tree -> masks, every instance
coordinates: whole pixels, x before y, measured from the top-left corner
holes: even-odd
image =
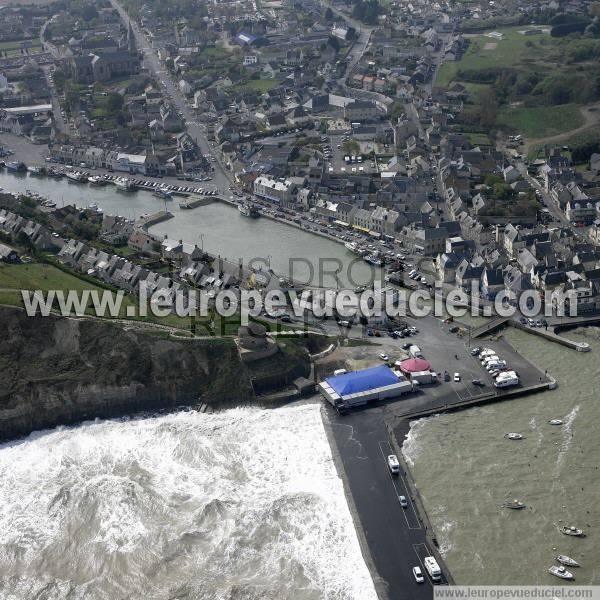
[[[495,94],[492,89],[486,88],[479,93],[479,107],[477,115],[480,124],[484,127],[491,127],[495,125],[498,111],[498,102]]]
[[[333,20],[334,16],[333,12],[330,7],[327,7],[324,17],[325,17],[325,20],[329,22]]]
[[[360,145],[354,140],[349,140],[343,143],[342,148],[345,154],[350,155],[358,155],[360,152]]]
[[[112,92],[114,93],[109,93],[106,99],[106,108],[108,112],[114,115],[121,111],[124,103],[123,97],[120,94]]]

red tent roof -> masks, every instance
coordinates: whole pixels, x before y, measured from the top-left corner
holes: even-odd
[[[407,372],[417,372],[430,370],[430,364],[427,360],[419,358],[413,358],[402,361],[400,367],[402,371]]]

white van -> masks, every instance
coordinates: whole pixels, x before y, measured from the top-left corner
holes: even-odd
[[[426,556],[423,560],[424,565],[433,582],[439,582],[441,579],[441,570],[435,558],[431,556]]]

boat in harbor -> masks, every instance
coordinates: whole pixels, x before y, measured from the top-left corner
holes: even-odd
[[[554,575],[559,578],[567,580],[573,580],[575,579],[574,575],[563,566],[558,566],[554,565],[549,568],[548,572]]]
[[[5,165],[7,170],[13,172],[22,173],[27,171],[27,167],[24,162],[18,161],[9,161],[11,162],[6,162]]]
[[[44,167],[36,166],[31,166],[27,168],[27,170],[30,175],[38,176],[42,176],[46,174],[46,171]]]
[[[522,502],[516,499],[515,499],[511,501],[506,501],[503,505],[503,507],[516,510],[522,509],[526,508],[526,505]]]
[[[239,203],[238,208],[239,212],[244,216],[251,218],[256,218],[260,216],[258,209],[254,206],[248,203]]]
[[[557,426],[563,424],[563,421],[560,419],[551,419],[549,422],[549,424]]]
[[[80,183],[87,181],[87,177],[84,173],[77,171],[70,171],[65,174],[69,182]]]
[[[503,436],[507,439],[514,440],[522,440],[523,438],[522,434],[514,432],[508,432],[510,433],[507,433]]]
[[[99,176],[90,176],[89,178],[88,176],[88,181],[91,185],[98,186],[103,186],[107,184],[107,181],[103,178]]]
[[[47,172],[46,175],[53,178],[59,179],[63,177],[64,173],[54,168],[50,168]]]
[[[561,526],[563,527],[559,527],[559,531],[565,535],[571,536],[574,537],[585,537],[585,533],[580,529],[573,526]]]
[[[168,190],[164,188],[156,188],[153,192],[153,196],[166,200],[172,200],[173,196],[171,192]]]
[[[380,267],[383,265],[383,261],[378,257],[376,255],[370,254],[372,255],[366,255],[364,258],[365,262],[366,262],[374,266],[376,266]]]
[[[122,177],[114,180],[117,190],[121,191],[130,192],[135,190],[136,188],[135,184],[127,178]]]
[[[559,554],[554,556],[554,559],[561,564],[564,565],[572,567],[578,567],[580,566],[578,562],[568,556]]]

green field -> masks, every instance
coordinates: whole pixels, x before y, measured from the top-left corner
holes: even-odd
[[[447,87],[456,77],[458,70],[482,69],[493,67],[529,67],[534,61],[547,60],[548,56],[556,42],[549,34],[545,33],[528,36],[523,35],[518,32],[527,28],[525,26],[515,26],[496,30],[504,35],[502,40],[496,40],[481,34],[470,39],[469,47],[459,62],[444,63],[438,74],[437,85],[441,87]],[[496,44],[495,48],[484,49],[487,44]],[[545,45],[540,44],[541,39],[545,41]]]
[[[61,290],[66,292],[72,290],[79,292],[86,290],[94,290],[100,293],[106,289],[64,271],[52,265],[41,263],[31,263],[14,265],[0,264],[0,303],[23,307],[21,290],[40,290],[44,292],[51,290]],[[144,320],[183,329],[189,329],[189,319],[171,315],[163,318],[159,318],[151,316]],[[125,318],[128,306],[137,306],[136,298],[125,296],[122,303],[119,316]],[[86,313],[94,315],[94,310],[90,300]]]
[[[595,142],[600,139],[600,126],[594,126],[580,133],[565,138],[561,143],[566,146],[573,147]],[[536,144],[530,148],[527,156],[529,160],[533,160],[537,158],[545,158],[549,152],[556,144],[552,144],[548,146],[541,144]],[[585,165],[587,169],[587,162]]]
[[[584,119],[577,105],[571,104],[555,106],[525,107],[506,107],[501,109],[497,119],[498,123],[521,133],[529,138],[541,138],[560,134],[584,125]]]
[[[234,86],[230,89],[234,89],[238,91],[252,91],[262,93],[269,91],[279,85],[278,81],[274,79],[258,79],[254,80],[250,80],[245,83],[240,85]]]

